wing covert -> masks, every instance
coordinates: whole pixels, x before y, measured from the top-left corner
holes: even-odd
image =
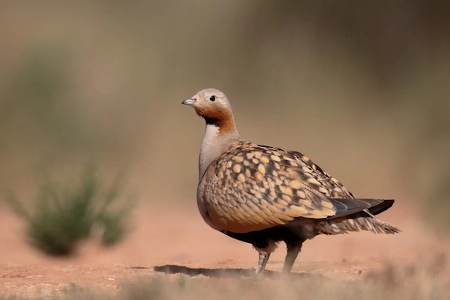
[[[285,225],[296,218],[323,219],[335,215],[336,208],[328,197],[329,191],[320,183],[320,179],[314,170],[295,155],[277,148],[262,146],[243,142],[233,147],[226,152],[214,163],[209,167],[214,169],[212,176],[206,180],[203,196],[210,217],[214,224],[221,229],[239,233],[260,230],[278,225]]]

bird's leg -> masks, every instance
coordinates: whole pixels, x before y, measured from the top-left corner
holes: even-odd
[[[271,253],[276,250],[277,246],[277,242],[276,242],[268,240],[264,243],[264,247],[259,247],[255,245],[253,245],[256,250],[258,251],[259,255],[258,265],[257,266],[255,271],[255,275],[257,275],[262,271],[264,271],[267,263],[269,259]]]
[[[287,253],[284,264],[283,269],[283,273],[290,273],[292,269],[294,263],[301,249],[302,244],[301,240],[296,242],[286,242],[287,246]]]
[[[255,275],[258,275],[260,272],[265,270],[265,268],[270,256],[270,253],[259,251],[259,257],[258,264],[255,271]]]

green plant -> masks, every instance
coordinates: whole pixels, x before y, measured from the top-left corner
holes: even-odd
[[[111,186],[106,193],[102,193],[102,189],[93,167],[87,167],[83,173],[80,181],[76,187],[62,186],[48,179],[41,186],[34,202],[34,207],[31,212],[26,209],[23,203],[10,193],[7,199],[13,211],[27,222],[26,234],[29,242],[40,250],[50,255],[60,256],[73,254],[76,250],[79,243],[93,236],[99,236],[103,246],[111,246],[121,241],[128,231],[128,219],[131,206],[118,200],[122,187],[122,176],[117,176]]]

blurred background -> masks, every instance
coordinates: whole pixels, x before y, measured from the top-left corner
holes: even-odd
[[[189,108],[181,105],[181,101],[203,88],[212,87],[223,90],[231,100],[240,134],[247,140],[302,152],[348,186],[355,195],[362,197],[395,198],[397,202],[387,214],[389,222],[411,217],[410,210],[429,220],[430,231],[447,232],[450,227],[450,98],[450,4],[445,1],[211,1],[50,1],[2,1],[0,7],[0,187],[15,191],[23,199],[32,199],[41,177],[47,175],[61,179],[75,179],[86,162],[94,162],[102,176],[111,180],[117,172],[125,169],[128,176],[127,189],[137,196],[142,212],[184,210],[196,214],[197,159],[205,123]],[[7,207],[0,201],[1,210]]]

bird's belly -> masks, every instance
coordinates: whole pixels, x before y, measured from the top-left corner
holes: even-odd
[[[252,244],[256,247],[260,248],[264,248],[268,246],[271,242],[278,242],[283,241],[288,243],[295,242],[303,242],[308,238],[303,235],[301,230],[299,231],[294,230],[286,226],[277,226],[261,230],[244,233],[231,232],[231,231],[223,232],[227,235],[235,239]]]

